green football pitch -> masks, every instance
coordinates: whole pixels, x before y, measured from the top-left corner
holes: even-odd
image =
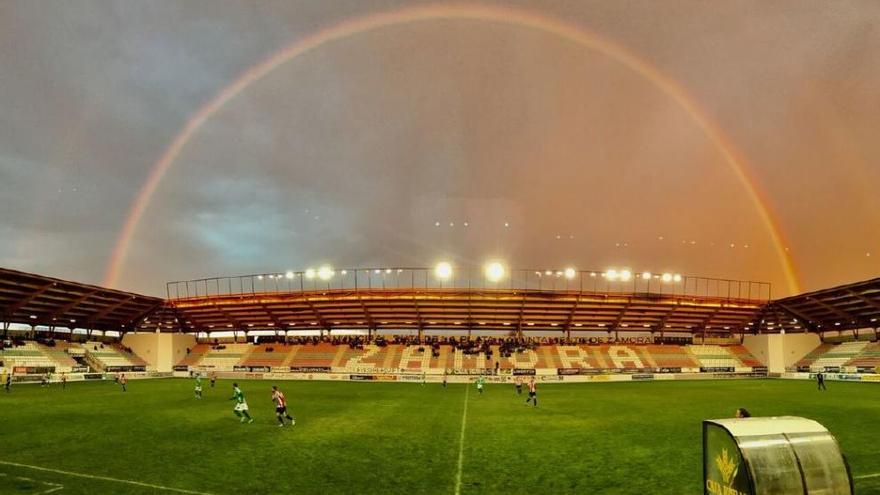
[[[11,393],[0,395],[0,493],[113,494],[123,493],[298,494],[457,494],[701,494],[701,420],[731,416],[736,407],[747,407],[755,416],[796,415],[816,419],[837,436],[852,468],[858,494],[880,494],[880,446],[876,421],[880,414],[880,385],[829,382],[828,392],[817,392],[812,382],[771,380],[539,385],[539,408],[527,407],[511,385],[488,385],[481,396],[473,386],[330,382],[279,382],[297,419],[296,427],[277,427],[268,381],[241,381],[255,423],[241,425],[232,412],[231,381],[219,381],[213,390],[205,381],[203,400],[194,399],[192,379],[132,380],[125,394],[112,382],[72,383],[67,388],[15,385]]]

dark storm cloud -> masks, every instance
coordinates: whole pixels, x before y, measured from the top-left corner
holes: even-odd
[[[496,255],[516,266],[602,268],[613,265],[714,276],[771,280],[784,293],[784,275],[763,221],[731,168],[683,110],[648,81],[608,57],[541,32],[490,23],[448,20],[390,27],[329,44],[275,70],[225,106],[189,142],[162,183],[136,233],[120,286],[158,294],[168,279],[302,268],[324,262],[340,266],[429,264],[443,257],[474,265]],[[193,113],[236,76],[284,45],[342,20],[412,4],[408,2],[127,2],[77,1],[52,4],[15,0],[0,6],[0,265],[98,283],[132,200],[158,158]],[[880,202],[873,186],[880,181],[880,60],[880,3],[799,1],[707,3],[681,0],[666,2],[504,2],[575,23],[629,48],[684,85],[738,149],[780,223],[807,289],[877,275],[880,258]]]

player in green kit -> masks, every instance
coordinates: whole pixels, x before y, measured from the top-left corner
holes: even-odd
[[[196,398],[201,399],[202,397],[201,375],[197,373],[195,377],[195,388],[194,390]]]
[[[477,389],[480,395],[481,393],[482,395],[485,381],[485,378],[481,375],[477,378],[476,383]]]
[[[240,423],[253,423],[253,419],[248,412],[248,406],[243,394],[237,383],[233,383],[233,397],[229,398],[236,401],[234,412],[240,419]]]

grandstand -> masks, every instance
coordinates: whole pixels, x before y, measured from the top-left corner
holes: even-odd
[[[278,367],[282,366],[288,357],[288,353],[283,351],[287,350],[282,347],[282,352],[275,352],[277,345],[256,345],[240,360],[239,365],[244,366],[249,366]]]
[[[715,345],[694,345],[687,348],[694,356],[701,368],[738,368],[743,366],[742,361],[733,353],[724,347]]]
[[[250,344],[231,344],[226,344],[211,346],[207,351],[203,352],[194,365],[198,367],[215,369],[220,370],[231,370],[245,360],[253,348]]]
[[[147,367],[145,361],[141,358],[129,352],[120,346],[115,344],[107,344],[95,341],[82,343],[82,346],[88,359],[94,364],[97,370],[105,370],[109,371],[139,369]]]
[[[241,368],[283,368],[351,372],[368,370],[445,372],[466,371],[492,372],[497,364],[499,370],[532,369],[555,370],[563,368],[591,369],[615,372],[668,369],[697,371],[701,368],[729,368],[739,370],[748,370],[764,366],[742,345],[567,345],[545,344],[517,350],[504,357],[500,345],[489,345],[489,353],[464,351],[452,345],[403,344],[368,344],[358,348],[343,343],[337,344],[322,341],[316,344],[223,344],[215,345],[199,344],[178,363],[177,367],[229,372]]]
[[[56,365],[56,371],[63,372],[67,372],[79,367],[77,362],[68,351],[70,349],[70,345],[62,341],[53,341],[53,345],[49,346],[42,344],[36,344],[40,351],[47,357],[54,361]]]
[[[645,352],[649,354],[657,367],[664,368],[677,368],[682,369],[699,368],[700,366],[694,355],[681,346],[649,345],[645,347]]]
[[[823,343],[805,355],[805,356],[795,363],[795,368],[800,369],[810,369],[816,360],[822,355],[834,347],[834,344],[828,343]]]
[[[880,342],[872,342],[863,347],[859,353],[844,364],[845,367],[868,368],[876,368],[880,367]]]
[[[593,271],[574,272],[547,286],[541,271],[513,272],[508,288],[481,286],[468,279],[451,286],[431,285],[429,269],[391,269],[342,270],[322,288],[306,286],[304,273],[270,274],[169,283],[166,301],[8,270],[0,271],[4,278],[0,286],[4,329],[13,323],[53,329],[50,321],[61,322],[71,330],[80,325],[127,334],[131,328],[139,331],[199,335],[203,341],[190,340],[163,369],[235,370],[318,370],[346,373],[376,370],[408,371],[513,373],[519,370],[593,370],[617,373],[643,370],[679,372],[779,370],[867,370],[880,361],[878,345],[863,341],[820,345],[815,349],[803,349],[797,361],[783,367],[756,358],[749,340],[784,331],[796,335],[832,327],[836,333],[865,327],[880,317],[875,299],[880,292],[880,279],[777,300],[768,300],[769,289],[760,283],[681,278],[681,283],[665,288],[663,282],[625,285],[600,281],[605,274]],[[64,370],[80,369],[85,362],[94,370],[148,370],[145,360],[121,346],[108,343],[105,338],[80,344],[60,342],[54,349],[34,343],[4,351],[6,366],[18,363]],[[426,332],[441,336],[444,330],[467,332],[469,344],[429,341]],[[331,338],[339,329],[359,335],[358,345],[346,345]],[[210,337],[231,330],[249,336],[246,343]],[[308,342],[286,342],[291,334],[319,334]],[[269,330],[273,338],[253,344],[249,335]],[[394,340],[399,332],[409,332],[411,341]],[[527,343],[510,346],[502,341]]]
[[[46,347],[34,342],[28,341],[19,346],[3,349],[0,353],[0,360],[4,363],[7,368],[24,367],[43,369],[58,372],[66,372],[71,370],[72,364],[67,360],[60,360],[56,353],[48,353]]]
[[[824,343],[809,353],[795,364],[794,369],[804,369],[812,371],[825,371],[830,370],[837,371],[847,368],[874,368],[880,364],[880,346],[877,342],[856,341],[836,344],[830,343]]]

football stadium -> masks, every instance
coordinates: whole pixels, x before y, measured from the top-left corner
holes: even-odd
[[[0,494],[514,494],[823,495],[880,494],[880,195],[880,146],[874,131],[880,126],[880,5],[868,2],[647,2],[567,1],[151,2],[80,0],[57,3],[0,1],[0,412]]]

